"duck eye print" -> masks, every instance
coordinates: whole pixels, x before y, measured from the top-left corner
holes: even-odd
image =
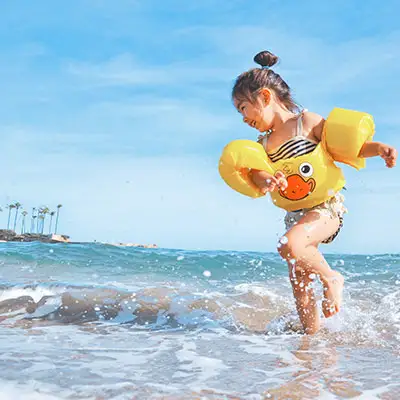
[[[305,163],[300,164],[299,168],[299,172],[302,176],[307,178],[312,176],[314,171],[313,172],[313,168],[311,164],[307,162],[303,162]]]

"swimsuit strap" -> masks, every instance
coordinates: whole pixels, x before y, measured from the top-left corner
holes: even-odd
[[[304,137],[303,132],[303,117],[304,113],[308,111],[307,109],[303,109],[298,115],[297,124],[297,136]]]
[[[296,136],[292,137],[290,140],[296,137],[304,137],[303,134],[303,114],[308,111],[307,109],[303,109],[300,113],[297,114],[297,127]],[[257,140],[263,146],[265,150],[267,149],[267,145],[268,137],[271,132],[268,132],[263,135],[259,135]]]

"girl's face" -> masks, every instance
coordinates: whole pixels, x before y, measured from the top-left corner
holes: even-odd
[[[272,99],[271,92],[267,90],[260,93],[257,97],[254,102],[244,99],[235,99],[234,104],[238,111],[243,117],[243,121],[251,127],[252,127],[263,133],[267,131],[272,128],[273,122],[273,116],[274,116],[272,104],[271,105]]]

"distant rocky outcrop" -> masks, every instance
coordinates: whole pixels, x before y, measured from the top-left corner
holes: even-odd
[[[51,234],[47,235],[32,233],[17,234],[15,231],[11,230],[4,229],[0,229],[0,242],[31,242],[38,241],[46,243],[65,243],[76,244],[87,243],[85,242],[74,242],[70,241],[70,237],[66,235]],[[104,243],[95,241],[95,243],[99,243],[109,245],[124,247],[153,248],[158,248],[157,244],[149,244],[127,243]]]
[[[29,242],[38,241],[48,243],[70,243],[69,236],[65,235],[59,235],[53,234],[45,235],[41,234],[31,233],[18,234],[12,230],[0,229],[0,242]]]

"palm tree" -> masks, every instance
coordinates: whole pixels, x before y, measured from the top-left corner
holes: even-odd
[[[9,204],[11,205],[8,205],[9,212],[8,217],[7,230],[9,230],[10,223],[11,213],[13,208],[14,210],[15,206],[14,204]]]
[[[58,204],[57,207],[57,213],[55,227],[55,232],[53,233],[57,234],[58,223],[59,217],[59,213],[60,209],[62,206],[62,204]]]
[[[50,213],[50,217],[49,230],[49,234],[53,233],[52,232],[52,221],[55,214],[55,211],[51,211]]]
[[[26,233],[24,232],[25,230],[25,219],[28,213],[27,211],[23,211],[22,214],[23,218],[22,219],[21,234]]]
[[[40,233],[43,234],[45,221],[46,216],[49,212],[50,211],[48,207],[47,206],[41,209],[42,218],[40,219],[42,220],[41,225],[41,229]]]
[[[38,216],[39,215],[34,215],[32,216],[32,220],[33,230],[32,228],[31,233],[36,233],[34,232],[35,228],[34,230],[35,224],[35,220]]]
[[[14,206],[16,209],[14,221],[14,226],[13,230],[16,231],[16,226],[18,214],[19,208],[21,208],[21,203],[17,202],[14,205]]]
[[[45,216],[46,215],[42,214],[38,217],[38,225],[40,225],[40,234],[44,233],[43,232],[43,228]],[[40,220],[40,224],[39,222]],[[38,232],[39,234],[39,231]]]
[[[36,208],[34,207],[32,208],[31,225],[30,232],[33,233],[34,233],[35,219],[36,218],[35,215]]]
[[[40,224],[41,218],[43,207],[39,207],[37,213],[36,231],[37,234],[41,233],[40,232],[39,226]]]

